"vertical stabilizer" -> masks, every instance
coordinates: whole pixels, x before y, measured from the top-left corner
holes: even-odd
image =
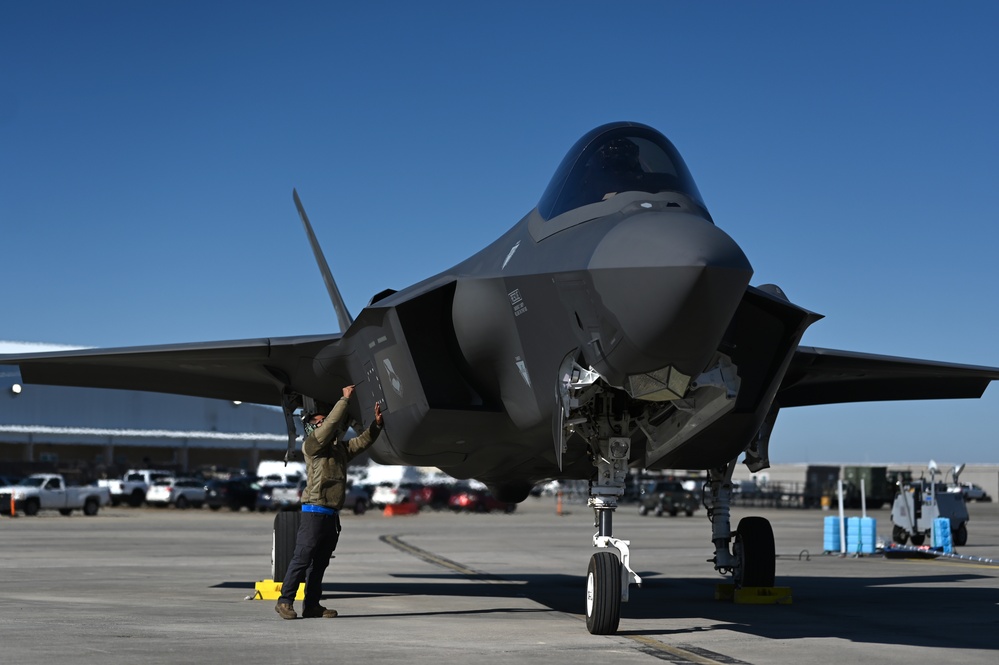
[[[337,316],[341,332],[346,332],[353,320],[346,307],[336,284],[334,280],[327,262],[310,223],[296,190],[293,188],[293,198],[307,235],[316,261],[321,273]]]

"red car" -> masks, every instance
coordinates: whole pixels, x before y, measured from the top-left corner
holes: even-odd
[[[490,512],[498,510],[508,513],[514,512],[516,508],[516,503],[501,502],[486,490],[476,489],[459,489],[454,492],[449,501],[449,506],[453,512]]]

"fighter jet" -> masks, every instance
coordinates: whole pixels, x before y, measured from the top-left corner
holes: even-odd
[[[293,412],[301,407],[328,409],[348,383],[357,385],[350,416],[358,423],[380,402],[385,412],[384,430],[371,451],[379,463],[435,466],[457,478],[481,479],[503,501],[522,501],[536,483],[552,479],[589,479],[589,499],[598,527],[586,580],[586,628],[597,635],[616,632],[630,587],[642,581],[631,565],[629,542],[613,535],[613,519],[630,468],[706,470],[705,502],[711,522],[714,568],[741,586],[774,586],[776,544],[768,521],[750,516],[731,528],[732,475],[740,456],[753,472],[769,466],[769,437],[782,407],[879,400],[977,398],[999,374],[999,369],[882,356],[799,346],[804,331],[821,317],[791,302],[777,285],[749,286],[754,271],[742,250],[713,220],[679,152],[662,133],[639,123],[617,122],[588,131],[567,153],[535,208],[486,248],[454,267],[404,289],[381,291],[354,319],[346,309],[297,193],[293,197],[327,286],[341,331],[311,336],[2,356],[0,363],[18,365],[24,382],[167,392],[283,406],[294,442]]]

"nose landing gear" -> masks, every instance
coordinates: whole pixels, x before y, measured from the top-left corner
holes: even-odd
[[[613,513],[617,506],[617,499],[623,495],[630,453],[630,440],[626,437],[609,437],[598,440],[594,456],[594,462],[597,469],[597,480],[591,483],[588,504],[595,511],[595,525],[598,530],[593,539],[594,546],[602,550],[592,555],[587,572],[586,607],[587,630],[592,634],[611,634],[617,631],[620,619],[620,604],[629,600],[630,584],[640,585],[642,580],[632,569],[630,563],[630,542],[614,538],[612,534]]]

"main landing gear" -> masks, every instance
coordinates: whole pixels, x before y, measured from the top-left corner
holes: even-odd
[[[734,534],[731,530],[730,513],[732,488],[731,479],[737,460],[733,461],[724,468],[709,470],[708,495],[706,505],[709,519],[712,524],[712,541],[715,546],[715,557],[709,560],[720,574],[732,574],[736,587],[773,587],[775,580],[775,543],[772,528],[768,520],[761,517],[746,517],[741,520]],[[734,535],[734,543],[730,552],[729,545]]]

